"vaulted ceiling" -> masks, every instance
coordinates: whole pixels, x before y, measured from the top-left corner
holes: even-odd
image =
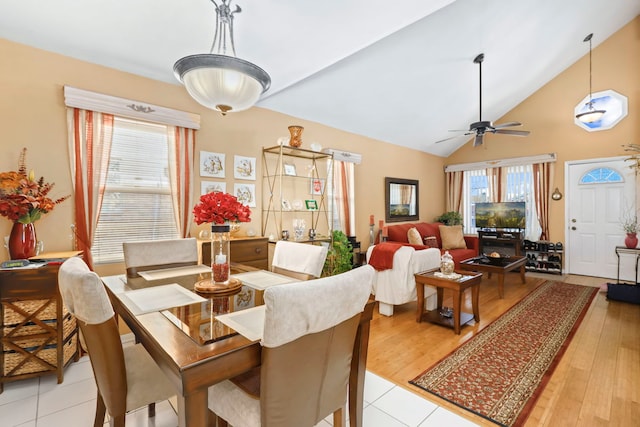
[[[262,107],[376,139],[446,157],[471,138],[464,135],[439,144],[434,142],[453,136],[449,129],[465,129],[479,118],[478,93],[478,69],[472,58],[484,52],[482,119],[495,121],[588,52],[583,38],[592,32],[594,48],[640,13],[640,0],[406,0],[398,2],[378,0],[326,0],[320,1],[280,0],[233,0],[243,8],[234,21],[237,56],[261,66],[272,76],[272,87],[257,104]],[[113,0],[61,0],[44,2],[37,0],[0,0],[0,37],[154,79],[179,84],[172,72],[174,62],[185,55],[208,52],[213,38],[215,17],[214,6],[209,0]],[[588,89],[588,72],[585,68],[585,96]]]

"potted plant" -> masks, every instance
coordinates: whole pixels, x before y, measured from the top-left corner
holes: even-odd
[[[463,219],[460,213],[456,211],[450,211],[444,213],[435,219],[436,222],[440,222],[445,224],[449,226],[454,225],[460,225],[463,223]]]
[[[637,220],[637,216],[629,216],[622,221],[622,227],[626,234],[625,243],[626,248],[634,248],[637,246],[638,242],[637,234],[640,229],[640,225],[639,225]]]
[[[352,265],[353,250],[352,246],[346,235],[341,231],[335,229],[332,233],[333,238],[330,246],[328,252],[323,269],[322,275],[323,277],[336,275],[348,271],[352,269],[353,263]]]

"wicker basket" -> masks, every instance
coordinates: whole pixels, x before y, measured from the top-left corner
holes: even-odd
[[[48,346],[31,357],[19,352],[11,351],[3,353],[4,361],[4,376],[13,376],[38,372],[54,370],[58,366],[57,359],[57,349],[55,344]],[[63,352],[63,366],[76,354],[77,348],[77,334],[74,334],[68,341],[64,343]],[[40,339],[40,344],[44,343],[44,339]],[[25,363],[17,367],[27,359],[28,359]]]

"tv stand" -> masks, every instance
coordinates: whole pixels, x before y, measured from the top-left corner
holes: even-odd
[[[524,230],[504,229],[494,229],[490,230],[478,230],[479,242],[479,254],[488,254],[492,252],[497,252],[503,255],[512,255],[521,256],[524,237]]]

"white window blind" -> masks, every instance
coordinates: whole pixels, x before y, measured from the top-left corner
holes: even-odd
[[[96,263],[123,262],[122,243],[130,241],[168,239],[179,238],[176,225],[170,189],[168,156],[167,127],[163,125],[115,117],[113,137],[105,192],[92,248],[92,253]]]

